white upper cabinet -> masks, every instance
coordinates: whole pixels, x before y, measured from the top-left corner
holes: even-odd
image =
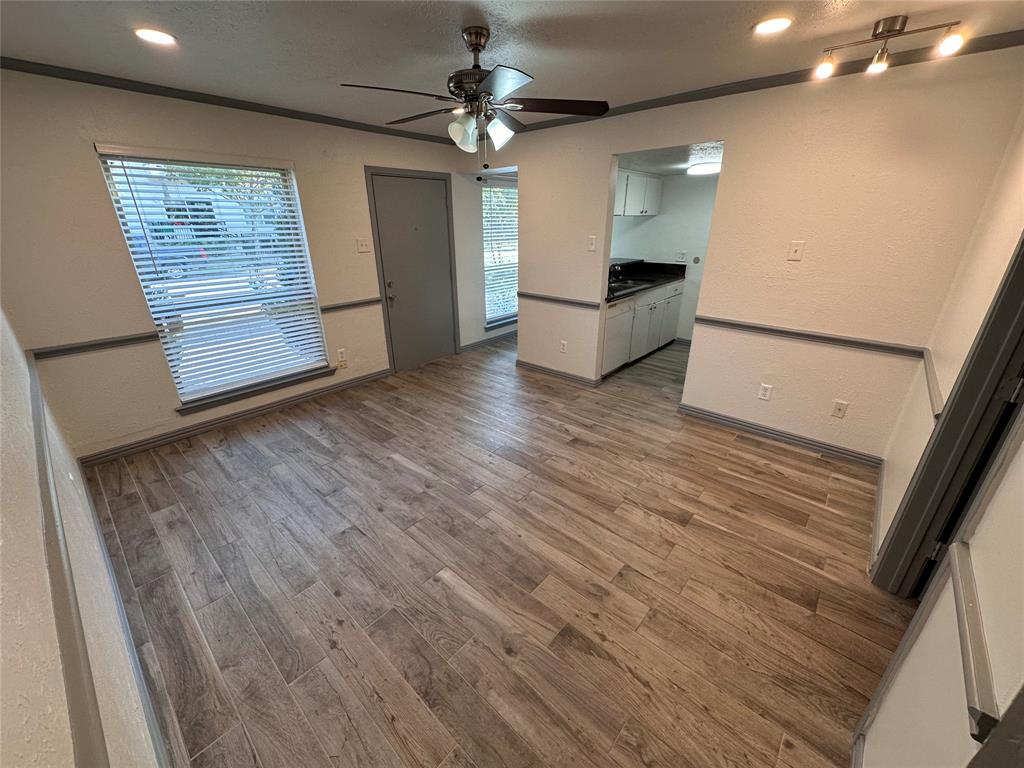
[[[617,181],[615,191],[615,195],[613,211],[613,215],[624,215],[628,180],[628,174],[620,169],[617,173]]]
[[[627,172],[627,181],[624,210],[624,215],[630,216],[643,215],[645,193],[646,187],[647,177],[637,174],[631,172]]]
[[[655,215],[659,213],[660,202],[662,191],[662,177],[650,176],[646,178],[644,190],[644,201],[642,215]]]
[[[659,211],[662,187],[662,178],[630,171],[619,170],[617,177],[613,214],[629,216],[656,215]]]

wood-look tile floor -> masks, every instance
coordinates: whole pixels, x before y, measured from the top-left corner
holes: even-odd
[[[516,368],[514,347],[501,343],[92,468],[87,473],[126,612],[173,766],[595,767],[806,767],[847,765],[850,736],[914,608],[873,588],[865,577],[876,471],[689,418],[677,412],[687,348],[674,344],[591,389]]]

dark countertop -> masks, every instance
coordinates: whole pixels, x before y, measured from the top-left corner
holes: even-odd
[[[608,291],[605,301],[611,304],[630,297],[638,293],[659,287],[663,285],[685,279],[685,265],[662,263],[650,263],[640,260],[612,259],[612,268],[619,266],[617,270],[610,269]],[[621,287],[616,287],[617,282]]]

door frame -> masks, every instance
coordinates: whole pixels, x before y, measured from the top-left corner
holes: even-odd
[[[448,223],[448,250],[452,308],[454,353],[458,353],[461,345],[460,340],[457,275],[454,238],[454,218],[451,173],[373,166],[363,166],[367,191],[372,237],[378,281],[378,287],[383,313],[386,345],[390,372],[396,372],[396,368],[393,350],[390,317],[384,275],[376,206],[373,187],[373,176],[386,176],[404,178],[439,180],[444,182]]]
[[[1022,233],[995,295],[885,537],[869,573],[873,584],[904,597],[915,597],[921,593],[972,502],[1008,433],[1017,411],[1024,406],[1024,306],[1019,298],[1024,294],[1024,237]]]

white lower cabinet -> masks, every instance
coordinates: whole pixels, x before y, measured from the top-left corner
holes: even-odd
[[[658,348],[661,343],[661,334],[662,320],[664,313],[666,300],[662,300],[651,304],[649,308],[650,314],[650,319],[646,344],[646,352],[651,352]]]
[[[681,301],[680,296],[674,295],[665,300],[661,323],[660,347],[674,341],[677,336],[677,330],[681,307]]]
[[[632,328],[631,341],[629,355],[629,360],[634,361],[648,352],[647,346],[651,319],[650,304],[642,306],[636,306]]]
[[[602,370],[602,374],[606,374],[626,364],[630,359],[630,351],[634,318],[634,310],[631,302],[627,310],[623,309],[613,316],[610,312],[606,322],[605,330],[604,359]]]

